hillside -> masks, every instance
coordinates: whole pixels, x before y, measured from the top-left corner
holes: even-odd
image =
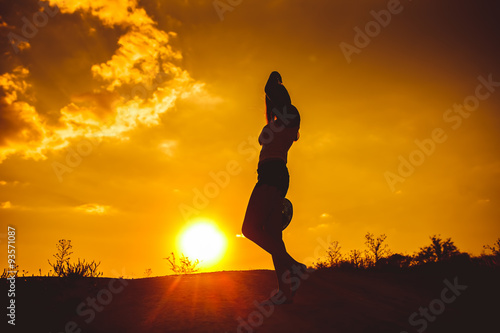
[[[332,270],[316,271],[302,281],[293,304],[277,306],[259,305],[257,301],[265,300],[271,293],[275,285],[274,271],[238,271],[207,273],[184,276],[172,276],[127,280],[105,278],[73,280],[46,277],[16,278],[16,332],[243,332],[418,332],[474,332],[489,331],[498,325],[495,319],[500,311],[499,270],[467,267],[433,267],[435,268],[404,271],[374,271]],[[412,314],[430,308],[426,314],[413,315],[413,326],[409,320]],[[450,291],[450,284],[456,286]]]

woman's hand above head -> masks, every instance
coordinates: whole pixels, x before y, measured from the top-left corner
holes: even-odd
[[[282,110],[284,106],[291,104],[291,99],[289,94],[287,90],[283,84],[282,85],[282,80],[281,75],[275,71],[271,73],[271,74],[265,86],[265,91],[266,95],[271,103],[267,103],[267,109],[268,113],[271,112],[274,107],[279,108],[277,109]]]
[[[282,78],[278,71],[273,71],[270,75],[268,82],[274,82],[278,84],[282,84]]]

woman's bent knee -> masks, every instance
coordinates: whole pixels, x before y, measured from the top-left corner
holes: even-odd
[[[252,228],[248,223],[244,223],[242,227],[242,234],[247,238],[251,240],[252,240],[255,233],[254,230],[256,228]]]
[[[257,241],[261,238],[264,231],[259,225],[254,224],[249,221],[245,221],[243,224],[242,229],[242,234],[247,238],[253,241]]]

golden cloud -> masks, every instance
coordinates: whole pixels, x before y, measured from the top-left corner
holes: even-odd
[[[174,140],[169,140],[162,142],[159,146],[160,151],[161,151],[166,155],[170,157],[172,157],[174,154],[174,150],[176,149],[178,142]]]
[[[1,180],[0,182],[0,186],[18,186],[16,185],[22,184],[18,181],[5,181]]]
[[[308,230],[311,231],[318,231],[319,229],[323,229],[328,227],[330,225],[328,224],[322,223],[318,225],[317,225],[314,227],[309,227]]]
[[[0,202],[0,209],[8,209],[12,208],[12,205],[10,201],[5,201],[7,202]]]
[[[81,0],[77,1],[65,0],[50,0],[50,6],[57,5],[62,14],[79,12],[83,15],[92,15],[98,17],[103,25],[111,27],[120,27],[120,31],[126,31],[118,40],[118,48],[108,61],[92,65],[89,69],[93,76],[94,89],[89,88],[89,92],[72,96],[70,102],[59,110],[60,117],[56,123],[50,122],[38,113],[34,106],[28,68],[18,67],[11,72],[0,76],[0,103],[5,112],[0,116],[4,127],[0,136],[0,162],[13,153],[25,158],[45,159],[48,151],[63,149],[79,138],[110,138],[127,139],[127,133],[140,125],[150,126],[159,125],[162,114],[173,107],[177,99],[190,97],[198,94],[206,98],[203,83],[197,82],[184,70],[178,64],[182,57],[181,53],[173,49],[169,44],[171,39],[176,37],[176,33],[161,31],[143,8],[138,8],[135,0],[99,1]],[[100,86],[95,90],[96,83]]]
[[[75,207],[75,210],[86,213],[91,214],[103,215],[108,213],[111,211],[111,207],[106,205],[102,205],[91,203],[87,204]]]
[[[22,66],[18,66],[10,73],[6,73],[0,76],[0,92],[3,96],[0,97],[0,106],[2,110],[0,114],[0,163],[10,154],[22,150],[24,156],[38,159],[42,157],[40,153],[39,146],[45,139],[45,129],[43,121],[30,102],[33,99],[29,91],[30,85],[26,80],[29,74],[28,70]]]
[[[122,25],[128,26],[132,23],[140,23],[138,22],[153,23],[152,19],[148,17],[144,10],[141,8],[137,8],[137,1],[133,0],[115,0],[111,1],[107,0],[49,0],[50,6],[58,6],[62,13],[73,13],[77,11],[88,12],[97,17],[107,26]]]

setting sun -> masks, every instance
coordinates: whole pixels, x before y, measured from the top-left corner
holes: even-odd
[[[179,245],[181,252],[190,259],[194,260],[199,259],[201,265],[206,268],[209,265],[214,265],[222,259],[227,245],[227,241],[225,236],[222,231],[220,231],[215,223],[210,220],[204,219],[202,220],[198,220],[186,228],[187,229],[180,234]]]

